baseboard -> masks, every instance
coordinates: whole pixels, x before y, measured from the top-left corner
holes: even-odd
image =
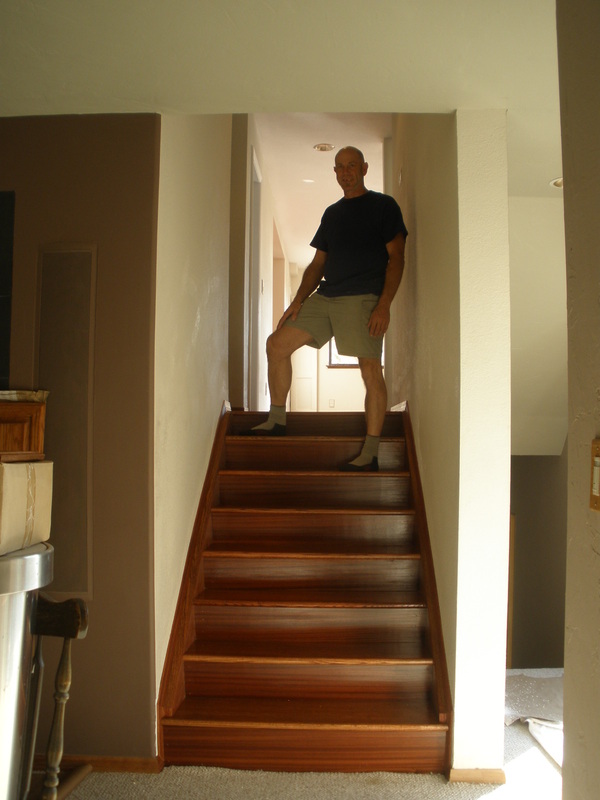
[[[504,770],[500,769],[450,769],[449,782],[455,782],[502,785],[506,783],[506,778]]]
[[[164,766],[164,761],[158,757],[145,758],[80,755],[72,755],[64,754],[60,762],[61,772],[70,770],[89,764],[94,772],[119,772],[142,773],[160,773]],[[34,770],[45,770],[46,756],[38,754],[34,760]]]

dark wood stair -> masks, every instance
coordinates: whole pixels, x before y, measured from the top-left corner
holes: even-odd
[[[223,416],[217,434],[188,558],[159,697],[159,735],[161,756],[167,764],[196,764],[238,768],[295,771],[371,771],[448,772],[451,710],[432,563],[412,442],[405,437],[405,414],[388,413],[382,437],[379,474],[340,473],[337,467],[359,452],[365,431],[363,414],[289,414],[286,438],[259,438],[240,435],[266,415],[230,411]]]

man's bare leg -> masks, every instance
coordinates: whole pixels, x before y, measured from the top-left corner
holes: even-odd
[[[340,468],[344,471],[378,471],[378,447],[387,407],[387,390],[382,371],[380,360],[373,358],[359,358],[359,365],[366,390],[365,401],[365,410],[367,434],[363,447],[359,456],[348,464]]]
[[[269,416],[266,422],[252,428],[251,432],[255,435],[285,435],[286,417],[286,404],[292,381],[292,373],[291,356],[296,350],[312,341],[312,335],[302,330],[288,326],[284,326],[269,336],[267,340],[268,377],[271,402]]]

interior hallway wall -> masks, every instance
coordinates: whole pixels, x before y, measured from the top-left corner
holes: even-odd
[[[155,549],[156,689],[157,694],[187,552],[221,407],[228,398],[228,320],[231,115],[205,115],[201,116],[162,116],[161,123],[160,178],[157,249],[155,366],[155,479]]]
[[[591,453],[591,441],[600,436],[600,350],[599,321],[600,285],[600,241],[598,237],[600,168],[600,106],[597,101],[600,82],[600,51],[597,40],[600,23],[600,4],[595,0],[557,0],[557,21],[563,155],[567,278],[569,385],[568,499],[567,504],[567,573],[564,706],[565,710],[565,758],[563,770],[563,796],[565,800],[591,800],[597,797],[600,780],[600,762],[597,751],[600,738],[600,649],[598,645],[600,626],[600,513],[589,509]]]

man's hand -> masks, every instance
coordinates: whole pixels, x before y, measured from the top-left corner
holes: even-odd
[[[328,254],[317,249],[313,259],[305,271],[299,288],[294,299],[290,305],[285,311],[278,323],[277,330],[279,330],[289,318],[295,321],[304,302],[318,286],[324,274],[325,264]]]
[[[374,337],[383,336],[387,331],[390,321],[390,312],[389,308],[379,303],[373,310],[368,323],[369,334]]]
[[[285,324],[286,320],[290,318],[295,321],[302,306],[302,302],[295,299],[290,305],[284,312],[282,316],[277,325],[277,331]]]

